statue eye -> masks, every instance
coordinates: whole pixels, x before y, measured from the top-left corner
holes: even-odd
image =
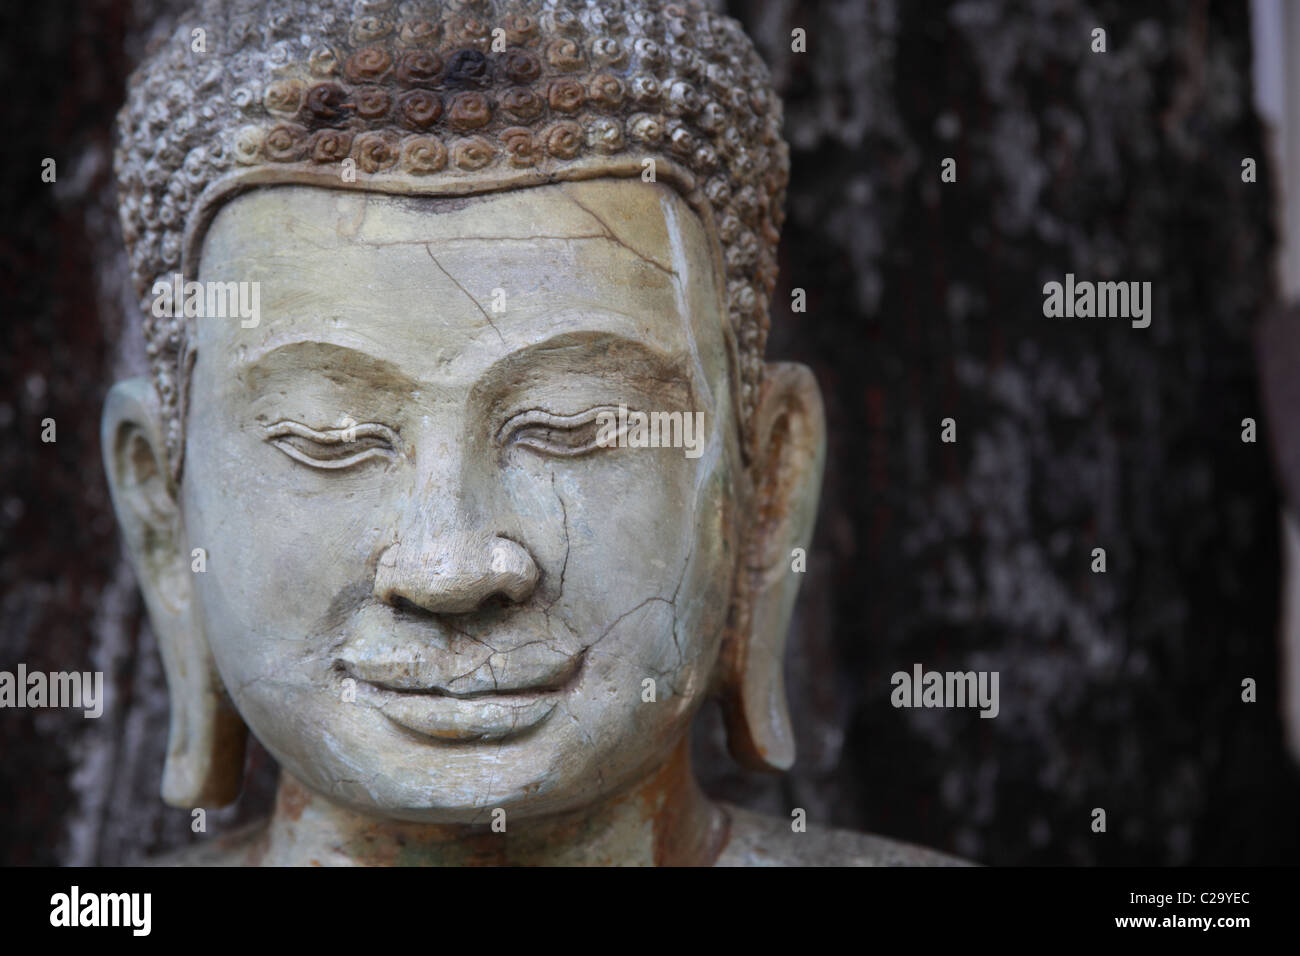
[[[345,469],[373,458],[394,458],[398,437],[392,430],[381,424],[367,423],[323,430],[317,430],[297,422],[285,420],[267,426],[266,440],[293,459],[311,467],[330,470]]]
[[[609,429],[603,424],[617,415],[617,406],[598,406],[573,415],[558,415],[537,409],[525,411],[508,420],[498,432],[498,441],[503,445],[518,445],[549,455],[561,457],[576,457],[607,447],[600,442],[602,434],[608,435]]]

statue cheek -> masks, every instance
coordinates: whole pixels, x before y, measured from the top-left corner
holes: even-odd
[[[683,591],[689,586],[693,605],[692,631],[699,641],[719,642],[730,607],[739,551],[737,524],[737,496],[733,473],[727,465],[720,465],[704,484],[697,505],[696,517],[692,527],[692,548],[683,583]]]

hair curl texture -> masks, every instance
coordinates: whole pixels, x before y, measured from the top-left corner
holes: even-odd
[[[187,264],[186,245],[214,208],[244,183],[339,181],[342,162],[355,162],[355,188],[393,192],[469,191],[496,178],[518,186],[598,175],[602,163],[622,176],[637,173],[650,156],[683,175],[663,176],[684,193],[718,236],[738,379],[739,414],[747,436],[760,385],[788,165],[788,149],[781,136],[781,107],[761,60],[737,23],[691,0],[375,0],[306,2],[300,0],[203,1],[131,78],[127,102],[119,113],[115,164],[122,227],[142,312],[148,353],[165,418],[167,450],[174,475],[180,476],[189,357],[185,318],[153,316],[151,289]],[[197,29],[203,29],[203,53],[192,48]]]

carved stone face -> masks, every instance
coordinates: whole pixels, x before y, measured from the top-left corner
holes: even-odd
[[[203,241],[198,280],[260,282],[260,323],[245,329],[238,319],[197,319],[180,506],[183,554],[204,547],[208,570],[192,576],[193,612],[225,685],[248,726],[289,772],[332,800],[402,819],[441,822],[484,820],[496,806],[524,816],[578,807],[643,775],[678,743],[713,676],[736,569],[735,503],[740,457],[720,297],[707,235],[693,211],[670,189],[634,181],[594,180],[459,199],[414,199],[295,186],[254,189],[222,207]],[[597,414],[620,407],[648,412],[703,412],[702,450],[598,446]]]

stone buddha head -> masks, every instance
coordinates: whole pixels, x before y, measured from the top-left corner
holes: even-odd
[[[790,570],[792,549],[808,546],[823,465],[824,427],[817,385],[805,367],[763,362],[788,157],[768,76],[738,25],[690,0],[438,0],[423,2],[228,2],[200,7],[135,76],[119,120],[120,212],[153,376],[119,383],[108,396],[102,430],[113,501],[158,641],[173,705],[162,796],[178,807],[219,806],[239,793],[243,746],[250,729],[285,772],[276,816],[300,822],[269,838],[284,863],[307,854],[307,819],[375,857],[428,836],[430,860],[712,861],[734,844],[734,821],[698,793],[686,757],[688,728],[701,703],[722,702],[731,752],[748,767],[786,769],[795,757],[781,678],[786,633],[800,576]]]

